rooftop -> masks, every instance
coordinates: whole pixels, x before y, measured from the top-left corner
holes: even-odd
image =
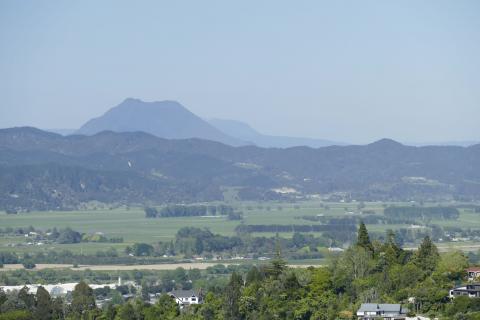
[[[402,308],[400,304],[385,304],[369,303],[365,303],[361,305],[359,310],[357,311],[360,312],[374,312],[379,311],[401,313],[401,312],[406,313],[407,310],[405,309],[402,310]]]
[[[174,290],[170,292],[169,293],[169,294],[174,296],[178,298],[183,297],[191,297],[195,296],[196,297],[197,295],[194,290]]]
[[[480,272],[480,267],[469,267],[468,269],[467,267],[467,272]]]

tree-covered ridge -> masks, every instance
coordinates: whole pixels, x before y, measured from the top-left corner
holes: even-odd
[[[409,307],[410,315],[421,314],[449,319],[477,320],[480,315],[480,298],[458,297],[452,301],[448,299],[448,291],[457,282],[464,280],[467,258],[460,252],[452,252],[442,255],[427,236],[416,251],[403,250],[395,241],[395,234],[389,231],[384,242],[372,241],[365,226],[360,225],[356,243],[333,261],[330,265],[324,267],[301,269],[288,268],[282,258],[277,242],[275,258],[267,265],[253,266],[247,271],[235,270],[224,286],[195,275],[193,286],[202,285],[203,304],[189,306],[181,310],[167,294],[161,295],[157,302],[150,304],[146,299],[149,289],[142,289],[134,299],[119,303],[110,303],[99,309],[94,304],[94,292],[84,283],[80,283],[71,297],[71,303],[61,308],[63,301],[49,298],[48,294],[40,290],[35,297],[24,291],[12,294],[0,293],[0,319],[36,319],[34,315],[50,315],[46,319],[196,319],[238,320],[251,319],[352,319],[360,303],[401,303]],[[177,285],[191,287],[191,282],[178,281]],[[143,283],[143,288],[149,288],[148,283]]]
[[[109,203],[145,204],[186,203],[222,200],[224,187],[238,187],[238,197],[243,200],[290,199],[293,195],[275,191],[287,187],[295,190],[294,198],[299,195],[347,193],[356,199],[367,200],[455,199],[462,200],[478,199],[480,192],[480,173],[476,168],[480,167],[480,144],[466,148],[433,146],[427,147],[411,147],[387,140],[361,146],[334,146],[315,149],[304,147],[281,149],[252,147],[233,147],[211,141],[195,139],[179,140],[166,140],[141,132],[118,133],[102,132],[92,136],[62,136],[31,128],[0,129],[0,208],[14,211],[32,209],[41,210],[78,208],[82,203],[94,200]]]

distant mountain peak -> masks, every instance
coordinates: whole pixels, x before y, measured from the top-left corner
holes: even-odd
[[[128,97],[119,105],[126,104],[133,104],[131,103],[139,104],[158,105],[158,106],[171,105],[177,105],[183,108],[185,107],[178,102],[179,101],[171,100],[149,101],[145,101],[141,99],[132,97]]]
[[[391,147],[404,146],[403,144],[392,139],[386,138],[384,138],[369,144],[369,146],[387,147]]]
[[[151,101],[144,101],[140,99],[136,98],[126,98],[123,102],[106,112],[114,111],[120,109],[134,109],[138,111],[140,109],[148,109],[152,110],[159,109],[172,109],[178,112],[187,112],[192,114],[190,111],[177,101],[173,100]]]
[[[112,108],[99,117],[90,120],[81,127],[77,132],[79,134],[92,135],[102,131],[125,132],[129,132],[142,131],[162,138],[171,139],[181,139],[196,138],[215,141],[232,145],[240,145],[245,144],[240,140],[236,139],[229,136],[194,114],[178,102],[170,100],[146,102],[136,98],[127,98],[118,105]]]
[[[144,102],[140,99],[131,97],[127,97],[122,103],[138,102]]]

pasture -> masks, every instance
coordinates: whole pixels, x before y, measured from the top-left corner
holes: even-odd
[[[235,227],[239,225],[242,221],[229,221],[226,216],[203,217],[179,217],[146,219],[143,208],[127,208],[74,211],[36,212],[22,213],[11,215],[0,213],[0,228],[24,228],[31,226],[37,229],[46,230],[54,227],[58,229],[69,227],[77,231],[85,233],[93,233],[100,232],[109,237],[120,237],[124,238],[124,243],[90,243],[66,244],[27,245],[24,237],[0,236],[0,251],[33,252],[48,250],[60,250],[67,249],[75,252],[92,253],[110,248],[114,248],[120,251],[127,246],[137,242],[153,243],[173,240],[178,229],[188,226],[192,227],[207,228],[214,233],[231,236],[235,234]],[[243,213],[243,223],[250,224],[310,225],[319,223],[299,218],[305,216],[315,216],[320,215],[334,217],[342,217],[357,215],[359,203],[324,203],[312,200],[294,203],[274,202],[236,202],[228,203]],[[456,220],[439,220],[434,223],[443,226],[453,226],[464,228],[480,229],[480,215],[465,209],[461,209],[460,219]],[[399,224],[390,225],[386,224],[366,225],[370,232],[382,233],[389,229],[409,228],[409,225]],[[365,203],[365,210],[371,210],[378,214],[382,214],[385,203],[377,202]],[[457,247],[462,248],[462,242],[456,243],[443,243],[444,246],[453,248]],[[259,233],[252,235],[273,236],[276,233]],[[464,248],[476,248],[477,243],[473,242]],[[279,233],[284,237],[291,237],[292,233]],[[400,206],[408,203],[395,203]],[[21,244],[14,247],[13,244]]]

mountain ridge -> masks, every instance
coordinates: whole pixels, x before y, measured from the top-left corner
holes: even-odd
[[[351,197],[358,200],[471,200],[480,198],[480,144],[468,147],[430,146],[424,147],[406,146],[392,140],[384,139],[367,145],[333,146],[321,147],[263,148],[251,145],[234,147],[217,142],[199,139],[163,139],[144,132],[122,132],[103,131],[92,136],[79,135],[63,136],[28,127],[0,129],[0,208],[31,209],[74,209],[84,202],[95,201],[136,204],[207,201],[223,199],[223,190],[233,188],[239,199],[248,200],[277,199],[289,200],[318,194],[328,199]],[[294,195],[276,193],[276,189],[285,187],[297,190]]]
[[[280,136],[262,134],[253,128],[247,123],[235,120],[213,118],[213,119],[206,120],[221,131],[240,140],[246,141],[259,146],[268,148],[270,147],[285,148],[297,146],[308,146],[313,148],[317,148],[332,145],[346,145],[346,143],[322,139],[300,137]]]

